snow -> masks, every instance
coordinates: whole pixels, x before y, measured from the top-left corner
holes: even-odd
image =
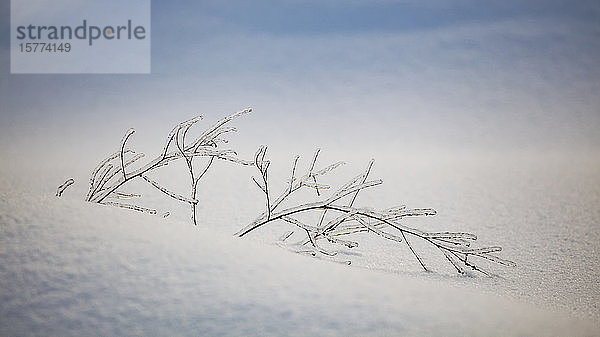
[[[203,185],[204,208],[199,226],[193,227],[185,216],[164,218],[82,201],[87,181],[76,177],[77,184],[60,198],[54,196],[55,190],[69,170],[34,168],[14,163],[3,167],[0,182],[0,336],[134,336],[194,335],[199,336],[436,336],[595,336],[600,332],[596,311],[584,316],[581,311],[594,310],[592,302],[597,300],[596,247],[588,253],[589,263],[569,261],[571,252],[579,253],[587,245],[598,246],[579,234],[575,210],[593,199],[586,197],[583,204],[563,207],[573,220],[570,230],[575,242],[562,242],[555,237],[553,250],[546,249],[540,231],[557,231],[541,226],[532,234],[517,227],[500,229],[484,225],[494,223],[497,207],[488,205],[486,214],[476,212],[477,204],[467,207],[448,197],[452,185],[432,199],[434,193],[421,187],[427,184],[436,189],[449,179],[431,180],[410,179],[408,188],[424,194],[406,194],[409,204],[429,199],[425,206],[443,205],[448,219],[460,213],[478,223],[466,225],[488,243],[505,245],[504,257],[515,259],[520,265],[513,270],[494,265],[501,277],[461,277],[447,274],[444,269],[431,273],[423,273],[403,250],[392,251],[397,245],[377,239],[360,246],[356,253],[347,253],[354,265],[348,266],[298,255],[268,244],[271,233],[235,239],[231,234],[260,213],[260,193],[255,202],[240,203],[232,209],[224,200],[247,200],[245,186],[240,187],[239,195],[226,196],[227,183],[218,185],[222,194],[211,200],[206,195],[215,195],[214,185]],[[555,288],[537,282],[542,289],[530,297],[515,294],[529,292],[534,283],[547,275],[559,285],[574,281],[573,289],[582,289],[589,298],[578,311],[569,311],[548,299],[548,291]],[[428,176],[427,170],[407,168],[406,175]],[[582,274],[577,279],[565,278],[565,267]],[[243,174],[230,179],[229,184],[235,185],[249,177]],[[378,201],[375,194],[365,196],[365,201]],[[75,175],[85,176],[86,170],[73,169]],[[285,231],[283,227],[271,230],[278,236]],[[559,299],[557,303],[574,303],[572,299]],[[558,221],[550,210],[548,222]],[[524,211],[513,207],[513,211],[522,217]],[[517,199],[501,207],[507,207],[522,201]],[[519,248],[534,246],[520,255]],[[440,219],[423,222],[428,227]],[[556,256],[541,256],[550,252],[558,252]],[[383,169],[375,173],[389,177]],[[534,208],[540,201],[529,200]],[[595,231],[588,232],[592,241]],[[494,184],[503,184],[501,177]],[[515,220],[509,215],[504,221]],[[455,206],[462,212],[452,212]],[[529,208],[534,213],[541,209]]]

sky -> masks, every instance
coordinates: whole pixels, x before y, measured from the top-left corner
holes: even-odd
[[[238,124],[244,132],[238,137],[258,143],[295,142],[310,148],[319,143],[322,147],[361,143],[366,148],[378,146],[434,149],[440,151],[462,149],[477,151],[580,151],[597,153],[600,143],[600,4],[596,1],[432,1],[324,1],[151,1],[151,74],[73,75],[58,74],[46,75],[10,74],[9,37],[10,0],[0,1],[0,141],[5,149],[14,143],[33,145],[38,138],[57,145],[85,139],[98,144],[107,139],[118,139],[129,126],[153,131],[150,135],[166,133],[173,124],[201,113],[211,121],[250,105],[255,113]]]

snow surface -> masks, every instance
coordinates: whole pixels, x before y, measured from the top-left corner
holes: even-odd
[[[81,201],[81,191],[85,189],[85,179],[59,199],[52,195],[65,171],[18,167],[2,171],[0,182],[0,336],[173,336],[178,335],[215,336],[600,336],[596,309],[586,301],[575,313],[553,304],[547,295],[553,288],[539,281],[548,275],[558,285],[570,283],[586,292],[591,302],[597,301],[597,243],[591,243],[590,263],[569,261],[572,243],[554,239],[560,246],[548,251],[542,243],[548,237],[519,232],[518,226],[501,230],[485,226],[483,215],[464,207],[458,209],[479,220],[473,229],[487,242],[508,246],[503,255],[520,263],[516,270],[495,266],[501,277],[494,278],[449,276],[442,270],[435,273],[422,273],[408,255],[384,246],[368,245],[351,256],[353,267],[298,255],[262,242],[257,235],[241,239],[232,237],[232,229],[239,228],[260,210],[261,199],[231,208],[216,198],[204,205],[203,226],[196,227],[175,215],[167,219]],[[584,236],[579,236],[576,217],[570,230],[580,242],[575,252],[589,244]],[[435,198],[424,205],[413,205],[421,197],[408,194],[412,206],[434,206],[445,203]],[[207,209],[214,210],[216,219],[225,213],[237,223],[216,223]],[[439,188],[435,181],[410,180],[409,189],[431,185]],[[572,281],[564,276],[565,267],[584,274]],[[450,215],[455,202],[440,190],[438,198],[445,200]],[[514,294],[530,292],[537,279],[540,290],[529,297]],[[550,260],[542,255],[555,250],[560,252]],[[365,253],[370,249],[382,254],[379,259]],[[519,248],[532,245],[532,249],[519,256]],[[574,303],[568,296],[566,300],[557,299],[557,303]],[[423,201],[434,195],[425,189]],[[238,200],[248,192],[242,186]],[[365,200],[372,201],[378,197],[366,195]],[[592,315],[580,315],[585,310],[592,311]],[[490,222],[496,214],[487,212]]]

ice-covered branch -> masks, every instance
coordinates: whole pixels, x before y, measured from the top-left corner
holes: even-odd
[[[156,214],[155,210],[135,205],[117,203],[105,200],[109,198],[123,199],[125,194],[118,190],[133,180],[141,177],[143,181],[149,184],[164,194],[176,200],[190,204],[193,224],[196,224],[197,188],[199,181],[204,176],[215,160],[221,160],[243,165],[252,165],[253,163],[237,158],[235,151],[228,149],[219,149],[217,138],[237,130],[232,127],[223,126],[241,115],[251,112],[249,108],[237,112],[219,121],[210,127],[198,137],[190,142],[186,139],[190,129],[204,118],[200,116],[195,117],[178,124],[171,130],[159,155],[145,164],[128,171],[129,167],[145,156],[141,153],[137,154],[131,150],[126,148],[127,142],[135,131],[131,128],[125,133],[120,143],[119,150],[102,160],[93,171],[90,178],[90,185],[86,197],[87,201]],[[165,186],[150,178],[147,174],[163,167],[171,162],[181,159],[186,162],[187,172],[190,178],[190,196],[188,197],[174,192]],[[195,171],[194,159],[205,158],[208,162],[200,172]]]
[[[261,147],[255,156],[255,164],[262,177],[262,182],[255,181],[259,187],[267,196],[267,210],[254,221],[234,234],[241,237],[263,226],[280,220],[297,227],[306,234],[306,238],[299,243],[307,249],[294,248],[294,250],[303,253],[309,252],[313,255],[323,254],[327,256],[334,256],[336,252],[324,248],[319,244],[319,240],[326,240],[332,244],[352,249],[360,245],[357,241],[340,238],[361,232],[371,232],[385,239],[399,243],[404,243],[424,270],[428,270],[423,259],[407,237],[423,240],[442,252],[451,265],[461,274],[465,274],[467,268],[489,275],[491,275],[468,258],[477,257],[507,266],[515,266],[514,262],[490,254],[501,251],[501,247],[495,246],[471,248],[471,243],[478,238],[473,234],[462,232],[429,232],[408,226],[402,220],[408,217],[431,216],[436,214],[435,210],[428,208],[409,209],[403,205],[377,211],[371,208],[358,207],[354,205],[360,191],[383,184],[381,180],[368,180],[374,161],[370,161],[365,171],[343,184],[327,197],[321,195],[319,186],[327,186],[317,182],[317,177],[328,172],[341,165],[342,162],[335,163],[318,172],[314,170],[320,150],[316,151],[307,174],[296,180],[295,175],[299,157],[294,158],[289,182],[283,192],[273,203],[269,203],[267,170],[269,161],[265,159],[266,147]],[[302,187],[317,189],[317,201],[295,204],[282,210],[278,208],[282,201]],[[317,225],[310,225],[299,220],[299,215],[318,211],[320,215]],[[286,231],[278,245],[286,246],[285,241],[293,234]],[[345,198],[350,199],[346,204],[342,202]]]
[[[430,208],[408,208],[404,205],[379,210],[371,208],[357,206],[361,191],[374,188],[382,184],[383,180],[370,178],[374,160],[369,161],[364,171],[336,188],[322,182],[323,177],[346,163],[341,161],[319,168],[318,162],[321,149],[315,151],[305,172],[298,172],[299,155],[294,157],[288,179],[279,193],[273,192],[269,172],[271,161],[267,159],[267,146],[261,146],[250,161],[238,158],[234,150],[221,148],[219,144],[228,143],[224,137],[238,130],[226,124],[240,116],[249,113],[252,109],[243,109],[220,120],[192,139],[190,130],[203,120],[201,115],[175,125],[169,133],[158,155],[144,163],[140,161],[146,156],[128,148],[128,143],[135,130],[127,130],[121,140],[118,150],[105,158],[94,169],[90,177],[86,201],[139,211],[157,215],[156,209],[113,201],[137,198],[140,194],[124,192],[130,181],[137,180],[146,183],[172,199],[189,204],[192,222],[197,225],[196,210],[198,203],[198,184],[217,160],[225,161],[248,166],[254,166],[260,175],[251,178],[264,195],[264,211],[252,222],[238,231],[236,235],[241,237],[266,225],[281,221],[297,228],[297,232],[305,236],[292,248],[297,252],[314,256],[321,255],[334,258],[338,251],[328,248],[352,249],[359,246],[359,241],[352,236],[359,233],[372,233],[381,238],[406,246],[424,270],[428,269],[418,250],[421,246],[413,245],[413,241],[420,240],[440,251],[448,262],[462,275],[470,269],[490,276],[490,273],[480,267],[473,258],[478,258],[506,266],[514,266],[514,262],[506,260],[494,254],[502,251],[499,246],[473,247],[477,237],[472,233],[441,231],[425,231],[406,224],[407,218],[433,216],[437,212]],[[185,162],[185,172],[189,177],[189,194],[175,193],[175,189],[152,179],[153,173],[172,162],[181,160]],[[308,203],[292,202],[300,189],[314,190],[314,199]],[[286,232],[277,243],[290,248],[288,242],[293,232]],[[56,190],[59,197],[74,181],[68,180]],[[302,215],[312,212],[318,220],[308,223]],[[350,263],[344,260],[336,262]]]

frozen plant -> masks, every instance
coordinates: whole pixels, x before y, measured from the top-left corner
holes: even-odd
[[[262,145],[255,154],[254,165],[260,173],[260,179],[252,179],[265,195],[265,211],[254,221],[236,233],[239,238],[265,225],[277,221],[283,221],[293,225],[306,235],[305,239],[297,244],[286,246],[297,252],[309,254],[315,256],[319,254],[334,256],[336,252],[325,249],[319,243],[323,240],[349,248],[355,248],[360,244],[347,238],[353,234],[361,232],[369,232],[388,240],[406,244],[424,270],[428,269],[408,238],[417,238],[425,241],[441,251],[449,263],[461,274],[465,275],[468,268],[490,276],[491,274],[476,264],[472,257],[486,259],[505,266],[515,266],[514,262],[506,260],[491,254],[503,250],[498,246],[474,248],[470,245],[477,239],[474,234],[462,232],[429,232],[410,227],[401,222],[404,218],[435,215],[436,211],[430,208],[407,209],[405,205],[379,210],[355,206],[355,202],[360,191],[382,184],[382,179],[368,180],[374,160],[370,161],[365,171],[351,179],[326,197],[320,192],[331,188],[327,185],[320,184],[317,179],[344,164],[343,162],[337,162],[318,170],[315,167],[320,150],[315,152],[308,170],[304,175],[297,177],[296,172],[299,156],[294,157],[289,181],[286,187],[278,196],[274,197],[269,189],[268,170],[271,162],[265,159],[267,147]],[[314,189],[319,200],[308,203],[294,204],[290,207],[281,208],[282,202],[304,187]],[[309,212],[318,212],[320,218],[316,224],[310,224],[300,220],[299,215]],[[290,231],[283,234],[279,241],[279,245],[286,245],[286,240],[294,233]]]
[[[331,188],[317,180],[345,163],[337,162],[320,169],[315,169],[320,150],[315,152],[308,170],[304,175],[297,177],[296,170],[300,156],[294,158],[288,183],[284,190],[275,197],[269,187],[269,171],[270,161],[266,159],[267,146],[261,146],[256,153],[253,162],[238,159],[234,150],[219,148],[219,144],[228,142],[220,136],[237,130],[225,125],[239,116],[251,112],[249,108],[235,113],[219,121],[191,141],[186,138],[191,127],[203,119],[201,115],[176,125],[168,135],[166,142],[159,155],[141,167],[128,170],[130,166],[146,156],[127,147],[127,142],[135,131],[131,128],[123,135],[118,151],[108,156],[98,164],[91,174],[86,201],[149,213],[158,214],[157,210],[120,201],[126,199],[133,199],[141,195],[123,190],[129,182],[138,178],[171,198],[190,205],[192,222],[197,225],[196,212],[198,183],[216,160],[224,160],[243,165],[254,166],[260,173],[260,179],[252,179],[265,195],[265,211],[254,221],[237,232],[236,236],[241,237],[267,224],[277,221],[284,221],[300,229],[306,238],[296,244],[288,244],[287,240],[294,232],[285,232],[277,243],[297,252],[313,255],[336,256],[336,252],[325,248],[320,244],[325,241],[351,249],[357,247],[359,243],[351,239],[352,235],[361,232],[372,233],[381,237],[407,246],[424,270],[429,270],[409,239],[420,239],[441,251],[449,263],[462,275],[470,268],[486,275],[492,275],[476,264],[473,258],[481,258],[506,266],[515,266],[515,263],[492,254],[503,250],[498,246],[475,248],[470,246],[477,238],[474,234],[463,232],[428,232],[405,225],[401,220],[405,218],[436,215],[436,211],[430,208],[420,208],[410,209],[403,205],[381,210],[355,206],[355,201],[361,191],[382,184],[382,179],[368,180],[374,160],[369,162],[364,172],[356,176],[327,195],[322,193]],[[184,160],[190,180],[189,196],[180,195],[163,186],[149,175],[176,160]],[[293,203],[292,194],[303,188],[314,189],[318,200],[308,203]],[[313,225],[301,220],[300,214],[317,212],[318,220]],[[57,189],[56,196],[61,196],[65,189],[75,182],[69,179]],[[196,158],[205,158],[205,165],[199,167],[193,163]],[[293,206],[285,207],[281,205],[291,200]]]
[[[234,127],[228,127],[224,126],[232,120],[251,111],[250,107],[235,113],[219,121],[196,138],[191,140],[186,138],[191,127],[203,119],[202,115],[176,125],[169,134],[162,150],[158,156],[139,168],[128,171],[127,168],[145,156],[143,153],[137,153],[126,146],[129,139],[135,131],[131,128],[126,132],[121,141],[119,150],[102,160],[92,172],[85,201],[120,207],[153,214],[158,214],[156,210],[133,204],[109,200],[114,199],[119,200],[137,198],[139,194],[131,193],[124,190],[128,182],[137,178],[141,179],[169,197],[190,205],[192,222],[196,225],[197,187],[200,180],[212,165],[215,160],[223,160],[245,165],[251,165],[251,162],[238,159],[234,150],[228,149],[220,149],[218,144],[228,142],[220,137],[228,133],[237,131]],[[153,179],[150,174],[154,171],[176,160],[185,160],[190,180],[190,196],[184,196],[173,192]],[[193,164],[196,158],[207,158],[207,163],[199,169]],[[67,185],[60,185],[57,194],[58,197]],[[162,216],[169,216],[168,212]]]

